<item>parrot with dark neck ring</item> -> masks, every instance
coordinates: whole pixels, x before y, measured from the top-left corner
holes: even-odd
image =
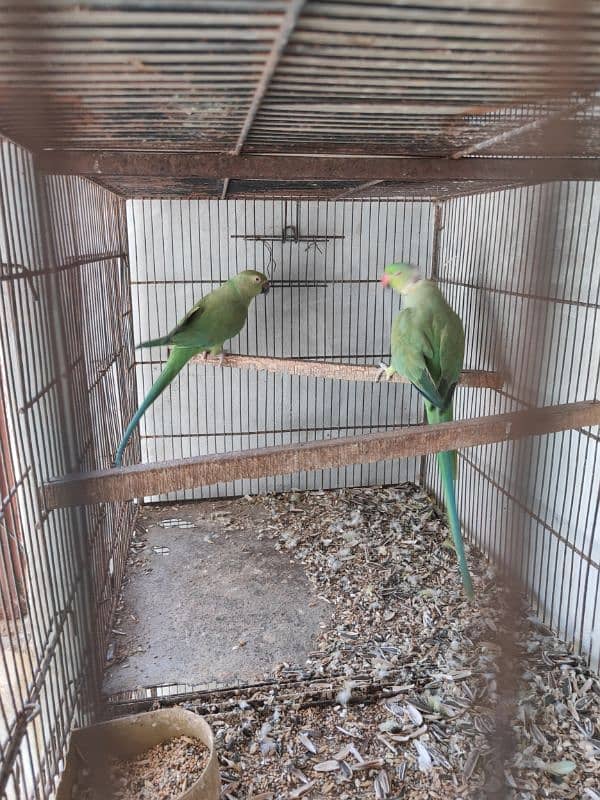
[[[391,334],[391,366],[382,368],[387,379],[397,372],[410,381],[424,398],[428,424],[451,421],[453,417],[453,394],[463,366],[465,337],[463,325],[459,317],[448,304],[437,286],[432,281],[423,279],[416,268],[408,264],[398,263],[386,267],[381,279],[382,286],[390,287],[404,297],[404,307],[394,319]],[[450,527],[465,592],[469,598],[473,598],[473,586],[466,559],[457,508],[454,485],[456,468],[456,452],[438,452],[437,459],[444,491]]]
[[[256,296],[269,291],[269,280],[263,273],[247,270],[238,274],[197,302],[171,332],[163,337],[144,342],[137,347],[173,346],[162,373],[154,383],[129,424],[119,445],[115,458],[115,466],[121,466],[123,454],[130,437],[145,412],[173,380],[189,360],[197,354],[223,355],[223,343],[238,334],[246,323],[249,305]]]

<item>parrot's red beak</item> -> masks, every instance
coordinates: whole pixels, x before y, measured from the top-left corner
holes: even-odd
[[[390,277],[387,273],[383,273],[381,277],[380,282],[383,287],[385,287],[389,286],[390,281]]]

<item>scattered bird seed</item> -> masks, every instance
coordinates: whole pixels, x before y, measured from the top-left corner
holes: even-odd
[[[318,763],[312,769],[317,772],[330,772],[339,770],[339,761],[335,760],[329,760]]]
[[[467,757],[464,768],[463,772],[463,776],[466,781],[470,779],[476,767],[481,754],[481,751],[477,748],[473,748]]]
[[[386,800],[387,797],[390,791],[390,783],[386,771],[382,769],[375,778],[374,783],[374,788],[376,800]]]
[[[406,703],[406,708],[408,715],[413,724],[420,727],[423,723],[423,716],[415,706],[410,703]]]
[[[425,745],[418,740],[414,740],[413,744],[418,754],[418,767],[423,772],[428,772],[432,769],[433,765],[432,759]]]
[[[312,754],[317,754],[318,750],[316,746],[305,733],[300,733],[298,737],[303,746]]]
[[[481,798],[498,748],[495,732],[498,697],[497,669],[503,643],[505,596],[490,565],[471,546],[469,556],[478,602],[465,601],[453,549],[443,546],[448,534],[444,516],[422,489],[410,483],[398,486],[270,495],[228,503],[228,514],[219,518],[219,525],[235,526],[237,510],[256,521],[255,529],[305,570],[317,600],[326,604],[326,618],[314,642],[307,663],[279,665],[260,688],[237,689],[234,697],[218,694],[196,701],[197,710],[213,724],[219,753],[226,799],[239,800],[272,794],[274,800],[301,798],[359,800],[442,800],[448,797]],[[497,794],[511,800],[600,800],[600,684],[597,676],[523,606],[525,613],[512,627],[521,661],[521,678],[512,725],[516,748],[506,767]],[[256,732],[260,730],[275,745],[263,754]],[[329,771],[314,770],[318,764],[332,764]]]
[[[316,782],[311,780],[310,782],[302,785],[291,791],[288,796],[292,800],[294,800],[301,797],[308,792],[315,786]]]

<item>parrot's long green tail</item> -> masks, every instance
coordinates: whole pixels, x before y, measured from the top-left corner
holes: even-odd
[[[436,454],[441,477],[450,528],[465,592],[469,599],[474,598],[474,593],[472,581],[467,563],[457,508],[454,484],[455,480],[455,465],[456,453],[452,451],[446,451]],[[451,406],[443,412],[426,402],[426,407],[428,422],[432,424],[439,422],[452,420],[452,410]]]
[[[172,350],[161,374],[154,383],[133,417],[126,430],[119,445],[115,458],[115,466],[121,466],[123,454],[129,440],[139,421],[145,412],[172,381],[191,357],[200,351],[195,348],[188,348],[174,347]]]

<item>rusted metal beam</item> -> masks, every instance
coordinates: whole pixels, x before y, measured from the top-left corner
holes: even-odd
[[[360,181],[393,180],[414,182],[436,180],[472,180],[479,181],[496,180],[538,182],[557,180],[600,180],[600,158],[493,158],[481,157],[461,159],[443,158],[314,156],[254,155],[233,156],[223,153],[162,153],[114,151],[44,151],[38,156],[37,165],[44,172],[54,174],[72,174],[96,177],[144,177],[226,179],[301,180],[356,180]]]
[[[289,4],[278,31],[258,82],[232,154],[239,155],[243,147],[278,64],[288,42],[291,34],[294,29],[306,0],[289,0]]]
[[[243,355],[226,355],[222,359],[209,357],[205,359],[201,356],[195,356],[191,362],[213,364],[236,368],[242,368],[273,373],[279,373],[338,380],[365,382],[377,382],[380,376],[378,368],[373,366],[342,363]],[[463,371],[459,381],[460,386],[475,388],[485,388],[501,390],[506,378],[500,373],[492,371]],[[410,383],[407,379],[397,374],[389,380],[394,383]]]
[[[285,445],[150,464],[142,464],[69,476],[46,484],[42,487],[43,499],[48,510],[64,507],[125,500],[244,479],[250,479],[401,458],[495,443],[570,429],[600,424],[600,402],[590,401],[432,425],[414,426],[355,437],[343,437],[315,442]]]

